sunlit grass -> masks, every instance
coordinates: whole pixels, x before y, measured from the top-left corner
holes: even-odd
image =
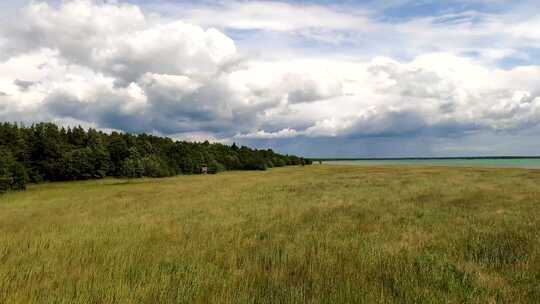
[[[528,303],[540,300],[540,171],[513,169],[312,166],[277,169],[264,172],[230,172],[216,175],[134,180],[108,180],[37,185],[24,192],[0,196],[0,303],[310,303]]]

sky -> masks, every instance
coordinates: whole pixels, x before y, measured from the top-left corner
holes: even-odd
[[[142,132],[184,140],[235,143],[309,157],[434,157],[457,156],[540,155],[540,8],[534,1],[506,0],[425,0],[351,1],[308,0],[282,1],[85,0],[17,1],[4,0],[0,4],[0,121],[28,123],[48,120],[64,126],[80,125],[105,131]]]

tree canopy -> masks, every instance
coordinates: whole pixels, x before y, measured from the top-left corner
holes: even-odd
[[[86,130],[80,126],[71,128],[60,127],[52,123],[38,123],[27,127],[14,123],[0,123],[0,192],[25,189],[27,183],[36,183],[44,181],[61,181],[95,179],[108,176],[133,178],[144,177],[162,177],[183,174],[215,173],[227,170],[263,170],[274,167],[311,164],[310,160],[295,156],[278,154],[271,150],[259,150],[234,144],[230,146],[220,143],[175,141],[169,138],[143,134],[133,134],[113,132],[109,134],[93,129]]]

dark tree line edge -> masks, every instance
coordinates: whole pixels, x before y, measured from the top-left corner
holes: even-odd
[[[143,134],[133,134],[113,132],[109,134],[93,129],[86,130],[82,127],[64,128],[51,123],[38,123],[27,127],[16,123],[0,123],[0,193],[12,190],[25,190],[27,183],[38,183],[46,181],[62,181],[96,179],[103,178],[108,176],[133,178],[146,177],[164,177],[182,174],[200,174],[206,169],[208,173],[215,173],[227,170],[263,170],[274,167],[311,164],[310,160],[295,156],[278,154],[271,150],[258,150],[234,144],[230,146],[218,143],[175,141],[169,138]]]

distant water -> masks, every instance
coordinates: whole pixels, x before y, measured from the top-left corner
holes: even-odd
[[[342,165],[378,166],[393,165],[427,166],[444,166],[467,167],[488,167],[497,168],[501,167],[508,168],[529,168],[540,169],[540,159],[523,158],[499,159],[481,158],[483,159],[416,159],[380,160],[341,160],[323,161],[323,164]]]

